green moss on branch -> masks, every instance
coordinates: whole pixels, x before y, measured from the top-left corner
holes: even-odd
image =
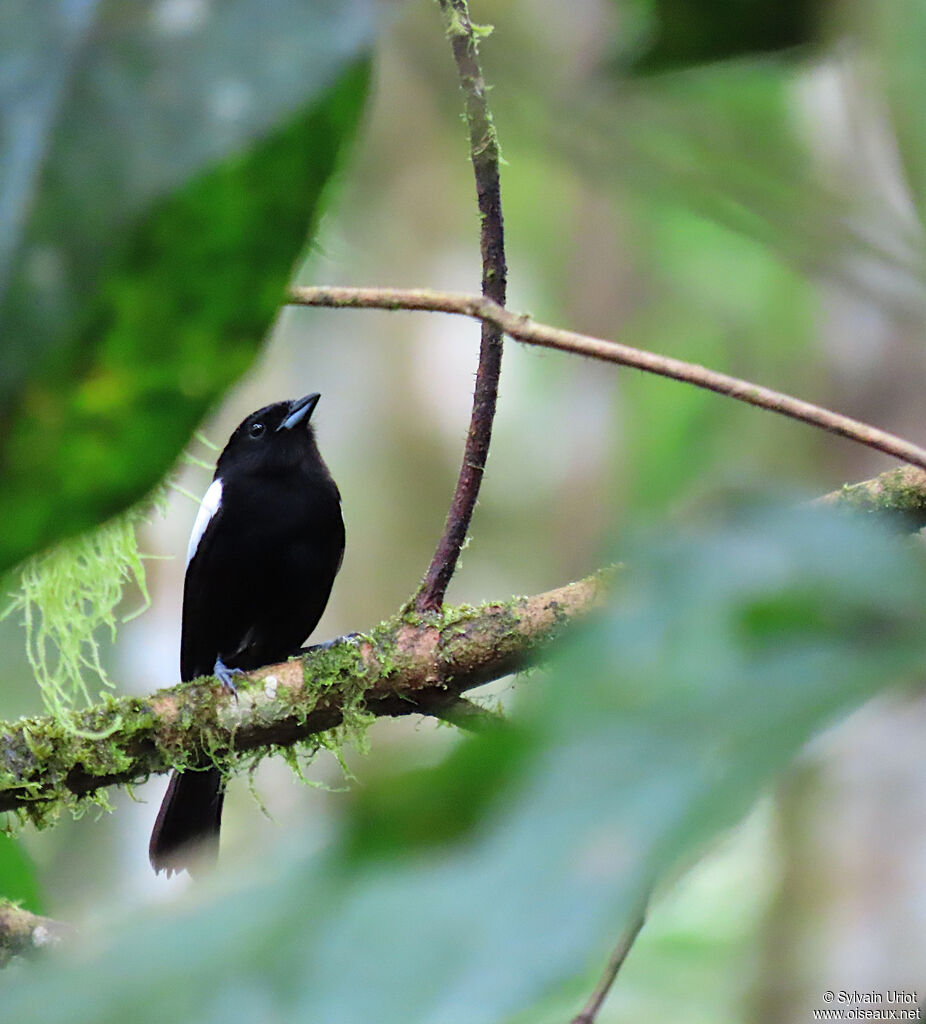
[[[826,504],[889,518],[895,521],[899,528],[906,531],[917,531],[926,526],[926,471],[912,466],[903,466],[857,484],[847,485],[817,500],[821,504]]]
[[[39,825],[47,824],[65,807],[78,814],[91,803],[107,805],[107,786],[140,783],[152,774],[211,761],[227,773],[253,764],[267,753],[315,738],[337,727],[355,736],[376,716],[397,716],[444,707],[457,694],[520,668],[597,600],[606,584],[607,572],[547,593],[478,607],[445,608],[440,614],[393,618],[369,633],[242,676],[235,701],[212,678],[204,678],[141,698],[111,699],[75,715],[76,731],[47,716],[0,724],[0,808]]]

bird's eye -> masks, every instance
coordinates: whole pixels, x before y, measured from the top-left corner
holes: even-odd
[[[265,427],[263,423],[259,422],[254,422],[249,429],[249,434],[251,438],[258,438],[264,433]]]

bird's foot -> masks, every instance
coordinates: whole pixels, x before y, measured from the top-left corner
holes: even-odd
[[[237,689],[233,681],[233,676],[243,674],[243,670],[226,666],[220,655],[216,660],[213,673],[219,680],[224,690],[234,696],[237,702],[238,697],[237,693]]]
[[[311,652],[328,650],[342,642],[346,642],[356,644],[361,633],[353,632],[339,636],[327,641],[301,648],[296,652],[297,656]]]

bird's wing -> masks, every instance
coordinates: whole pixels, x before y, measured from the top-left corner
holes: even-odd
[[[188,568],[210,522],[218,512],[221,506],[223,490],[223,484],[221,478],[217,477],[212,482],[203,497],[192,529],[189,541],[186,562]]]
[[[203,497],[191,533],[188,547],[183,606],[181,645],[181,679],[187,680],[212,672],[218,652],[216,630],[218,625],[214,586],[210,585],[212,575],[209,564],[214,557],[214,530],[220,521],[219,514],[221,508],[223,488],[221,478],[215,478]]]

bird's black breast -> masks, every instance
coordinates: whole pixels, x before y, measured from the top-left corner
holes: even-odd
[[[345,539],[338,489],[324,467],[317,471],[223,479],[221,506],[209,523],[188,566],[185,583],[180,673],[185,680],[212,673],[217,656],[229,667],[248,669],[281,660],[293,654],[315,627],[324,610],[343,555]]]

